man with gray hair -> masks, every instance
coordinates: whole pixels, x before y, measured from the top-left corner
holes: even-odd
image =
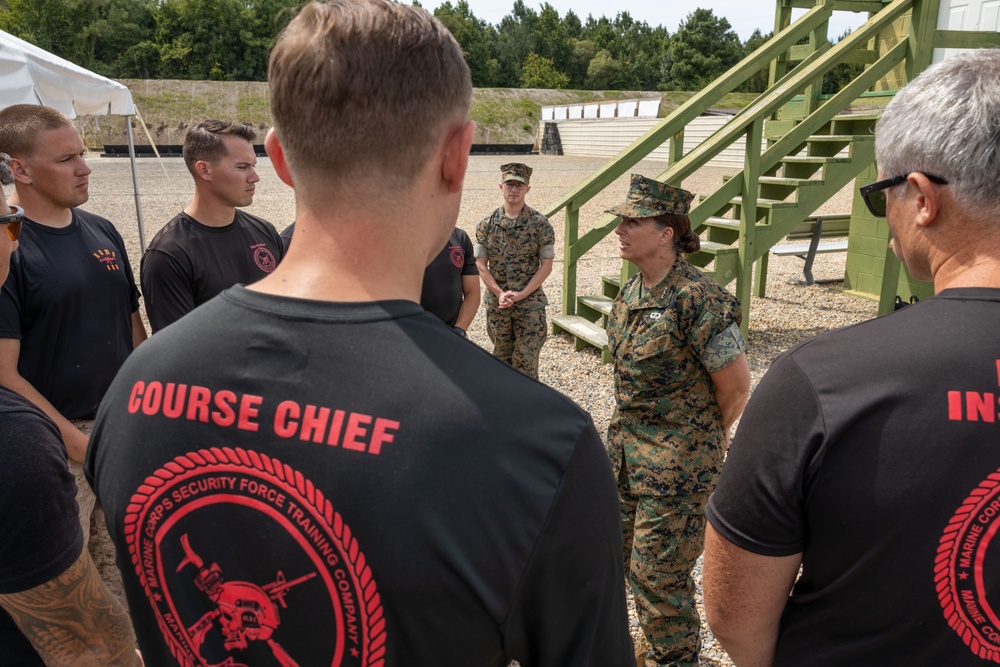
[[[155,333],[235,284],[250,284],[271,273],[282,256],[283,245],[277,231],[270,222],[239,209],[252,203],[259,176],[255,169],[257,160],[253,143],[257,133],[246,123],[210,119],[194,125],[186,134],[183,149],[185,163],[195,182],[195,195],[187,207],[170,221],[154,236],[141,260],[140,270],[142,291],[151,328]]]
[[[99,414],[87,465],[113,531],[120,561],[132,565],[125,582],[141,649],[149,664],[404,666],[439,665],[601,667],[633,665],[625,597],[616,488],[603,446],[589,416],[564,396],[519,374],[460,336],[418,304],[425,267],[441,250],[456,224],[475,125],[468,118],[472,82],[459,45],[443,25],[423,9],[385,0],[335,0],[308,3],[277,38],[268,66],[273,129],[264,140],[276,174],[296,192],[296,231],[287,256],[270,275],[248,287],[234,286],[150,339],[116,378]]]
[[[703,585],[710,627],[737,665],[977,665],[1000,660],[1000,635],[994,610],[1000,605],[1000,553],[988,547],[1000,526],[1000,442],[997,394],[1000,374],[1000,224],[1000,50],[961,54],[928,69],[896,94],[878,122],[875,139],[880,180],[860,190],[874,216],[887,218],[893,250],[914,278],[933,282],[935,296],[890,315],[808,340],[779,357],[757,387],[742,418],[718,486],[709,503]]]

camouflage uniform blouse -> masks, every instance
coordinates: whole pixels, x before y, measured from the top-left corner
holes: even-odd
[[[516,220],[506,217],[502,206],[480,222],[476,229],[476,257],[488,257],[490,270],[501,290],[521,291],[540,268],[540,259],[550,259],[554,257],[554,230],[544,215],[526,205]],[[540,301],[542,306],[548,305],[543,289],[540,287],[526,299]],[[496,307],[498,303],[496,296],[486,289],[484,299],[486,305]]]
[[[607,328],[609,346],[614,358],[616,409],[609,426],[607,444],[616,477],[624,464],[632,492],[638,495],[679,495],[712,491],[720,471],[724,453],[723,423],[710,374],[734,361],[746,347],[738,326],[742,313],[736,298],[679,257],[663,281],[640,296],[641,273],[629,280],[614,301]]]

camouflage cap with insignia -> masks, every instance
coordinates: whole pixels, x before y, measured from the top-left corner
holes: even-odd
[[[532,169],[526,165],[521,163],[509,163],[501,166],[501,184],[512,180],[520,182],[525,184],[529,184]]]
[[[632,174],[630,187],[625,203],[604,211],[626,218],[640,219],[654,217],[664,214],[687,215],[690,209],[690,204],[694,197],[693,193],[648,178],[637,174]]]

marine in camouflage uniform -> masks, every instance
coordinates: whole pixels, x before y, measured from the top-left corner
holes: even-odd
[[[613,355],[616,407],[608,431],[607,446],[620,491],[625,568],[634,592],[640,624],[651,647],[645,665],[697,665],[700,646],[700,619],[694,603],[695,587],[691,571],[704,545],[704,507],[720,473],[726,445],[723,417],[710,374],[725,367],[738,358],[746,346],[738,326],[742,315],[738,300],[678,255],[663,281],[646,291],[640,273],[628,281],[614,301],[607,326],[608,344]],[[634,220],[669,213],[687,215],[691,194],[634,175],[628,203],[608,211]]]
[[[505,206],[499,207],[477,225],[475,253],[483,281],[487,288],[484,299],[488,334],[494,345],[493,355],[525,374],[537,379],[539,354],[547,336],[545,309],[548,303],[541,283],[551,270],[551,261],[554,256],[554,231],[544,215],[524,204],[522,194],[519,200],[520,210],[515,217],[509,216]],[[512,163],[501,166],[501,189],[513,183],[523,184],[523,192],[527,192],[532,170],[524,164]],[[513,294],[513,304],[504,308],[496,291],[502,295]],[[537,284],[527,295],[520,294],[532,288],[533,279]],[[496,292],[490,284],[490,277],[495,282]]]

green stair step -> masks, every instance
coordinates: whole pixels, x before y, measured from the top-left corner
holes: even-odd
[[[711,217],[705,220],[705,226],[709,227],[729,230],[735,232],[739,232],[741,228],[740,221],[732,218],[715,217]],[[770,229],[770,225],[759,223],[755,226],[758,231],[762,231]],[[709,242],[703,241],[703,245]]]
[[[758,198],[757,203],[757,207],[766,209],[789,208],[797,207],[797,203],[793,201],[766,199]],[[729,203],[733,205],[742,205],[742,198],[738,197],[731,200]]]
[[[610,275],[602,275],[602,292],[604,296],[611,298],[617,295],[620,290],[621,284],[621,278],[619,274],[614,274]]]
[[[700,252],[715,255],[722,255],[738,253],[738,246],[734,246],[710,241],[706,241],[702,240],[701,245]]]
[[[878,120],[882,114],[878,113],[859,113],[857,114],[847,113],[837,115],[832,118],[832,121],[855,120]]]
[[[788,186],[794,187],[809,186],[816,186],[825,184],[824,179],[809,179],[763,176],[758,179],[759,183],[764,184]]]
[[[813,135],[807,138],[806,142],[836,142],[841,143],[859,141],[874,141],[874,135]]]
[[[705,220],[705,226],[738,231],[740,230],[740,221],[732,218],[716,217],[710,217]]]
[[[607,363],[612,360],[608,346],[606,331],[599,325],[580,316],[557,314],[552,317],[551,321],[553,331],[557,333],[563,331],[572,334],[575,339],[575,347],[578,351],[589,345],[601,350],[602,363]]]
[[[605,316],[610,316],[613,299],[606,296],[578,296],[578,304],[584,306]]]
[[[852,161],[852,157],[838,156],[799,156],[787,156],[781,159],[781,162],[793,164],[812,164],[835,163],[848,163]]]

